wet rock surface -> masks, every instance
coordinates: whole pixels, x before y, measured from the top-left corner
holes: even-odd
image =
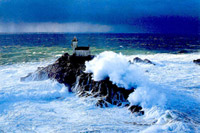
[[[129,110],[133,113],[138,113],[140,115],[144,115],[144,111],[142,111],[142,107],[141,107],[137,105],[133,105],[129,107]]]
[[[133,60],[133,63],[141,63],[148,64],[157,65],[148,59],[146,59],[142,60],[141,58],[137,57],[136,56]]]
[[[181,50],[177,52],[180,54],[192,53],[190,51],[186,50]]]
[[[198,65],[200,65],[200,59],[195,59],[197,60],[193,60],[194,63]]]
[[[92,74],[90,73],[82,73],[81,75],[77,77],[77,80],[75,86],[72,87],[72,91],[77,93],[80,96],[86,96],[84,97],[90,96],[98,98],[99,100],[97,104],[98,105],[102,106],[106,106],[109,104],[111,104],[119,106],[124,106],[129,103],[127,99],[130,93],[134,92],[134,88],[127,90],[123,88],[118,87],[109,80],[109,78],[106,79],[101,81],[96,81],[92,80]]]
[[[78,57],[74,55],[70,55],[66,53],[52,64],[45,67],[38,68],[38,69],[35,73],[30,73],[26,76],[21,78],[21,81],[34,80],[43,80],[49,78],[58,81],[58,82],[66,85],[69,89],[69,91],[76,93],[78,96],[83,97],[93,97],[97,99],[97,101],[96,106],[103,107],[108,107],[110,104],[119,106],[130,107],[129,110],[132,112],[140,112],[141,114],[145,114],[141,110],[143,109],[139,106],[138,105],[134,106],[134,108],[129,106],[130,104],[127,99],[128,99],[129,94],[133,92],[134,88],[127,90],[125,88],[121,88],[114,84],[107,78],[103,80],[99,81],[94,81],[92,78],[92,73],[84,73],[85,69],[85,62],[88,61],[92,60],[95,56],[79,57]]]

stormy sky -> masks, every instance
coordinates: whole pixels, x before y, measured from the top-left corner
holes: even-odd
[[[144,33],[166,33],[197,34],[199,33],[200,15],[200,0],[0,0],[0,32],[111,32]]]

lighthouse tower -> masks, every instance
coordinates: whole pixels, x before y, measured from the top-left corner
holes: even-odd
[[[74,35],[74,39],[73,37],[71,45],[73,50],[73,54],[75,54],[75,50],[78,46],[78,41],[76,37]]]

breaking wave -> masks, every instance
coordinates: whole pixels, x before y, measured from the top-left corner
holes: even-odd
[[[128,89],[135,87],[136,91],[130,94],[128,99],[133,105],[138,104],[142,106],[145,113],[142,117],[133,114],[125,108],[118,107],[100,108],[95,107],[91,99],[79,98],[74,95],[67,92],[67,87],[49,79],[41,81],[31,81],[21,82],[20,78],[35,70],[39,67],[46,66],[52,62],[46,62],[26,63],[0,66],[0,132],[43,132],[47,131],[52,132],[64,132],[68,131],[75,132],[157,132],[200,132],[200,96],[200,73],[200,66],[193,64],[192,60],[199,58],[199,53],[175,55],[171,54],[138,55],[128,56],[111,52],[103,52],[91,61],[86,63],[86,72],[92,72],[95,80],[99,81],[105,78],[109,77],[112,82],[121,87]],[[156,65],[137,63],[131,64],[128,62],[137,56],[143,59],[147,58],[156,63]]]
[[[129,89],[133,87],[136,88],[134,92],[130,94],[128,99],[132,105],[141,105],[146,112],[143,118],[150,120],[151,118],[155,120],[151,124],[152,126],[144,130],[144,132],[157,132],[174,131],[172,132],[186,131],[199,130],[199,122],[200,122],[198,117],[200,108],[198,106],[200,99],[189,95],[181,89],[186,88],[191,84],[190,76],[196,76],[199,67],[191,62],[199,54],[177,55],[161,54],[144,56],[138,55],[138,56],[152,59],[156,64],[156,65],[136,63],[131,63],[136,56],[126,56],[112,52],[103,52],[94,59],[92,61],[86,62],[86,72],[93,72],[93,79],[97,81],[102,80],[108,77],[112,82],[120,87],[125,87],[123,88]],[[195,84],[200,77],[198,75],[193,83]],[[187,73],[189,69],[194,71],[194,73]],[[195,113],[190,109],[194,107],[199,109],[195,109]],[[176,86],[181,84],[182,82],[187,86]],[[200,90],[198,88],[197,93],[199,94]],[[171,80],[177,81],[172,83]],[[194,113],[192,117],[190,113]],[[191,123],[196,123],[194,125]]]
[[[140,67],[140,65],[130,63],[127,57],[121,54],[119,54],[112,52],[104,52],[100,54],[95,58],[92,61],[86,62],[86,72],[92,72],[93,74],[93,79],[96,81],[102,80],[108,77],[115,84],[119,87],[123,87],[127,89],[136,88],[135,92],[131,93],[128,99],[134,105],[140,105],[143,107],[151,107],[154,105],[164,105],[165,101],[165,97],[163,93],[159,93],[158,86],[157,89],[153,89],[156,87],[152,85],[145,74],[145,70]],[[151,84],[151,88],[149,88],[150,86]]]

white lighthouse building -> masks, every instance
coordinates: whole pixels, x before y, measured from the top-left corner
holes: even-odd
[[[73,49],[73,54],[77,56],[89,56],[90,54],[90,47],[79,47],[78,44],[78,40],[75,36],[72,40],[72,44],[71,45]]]

